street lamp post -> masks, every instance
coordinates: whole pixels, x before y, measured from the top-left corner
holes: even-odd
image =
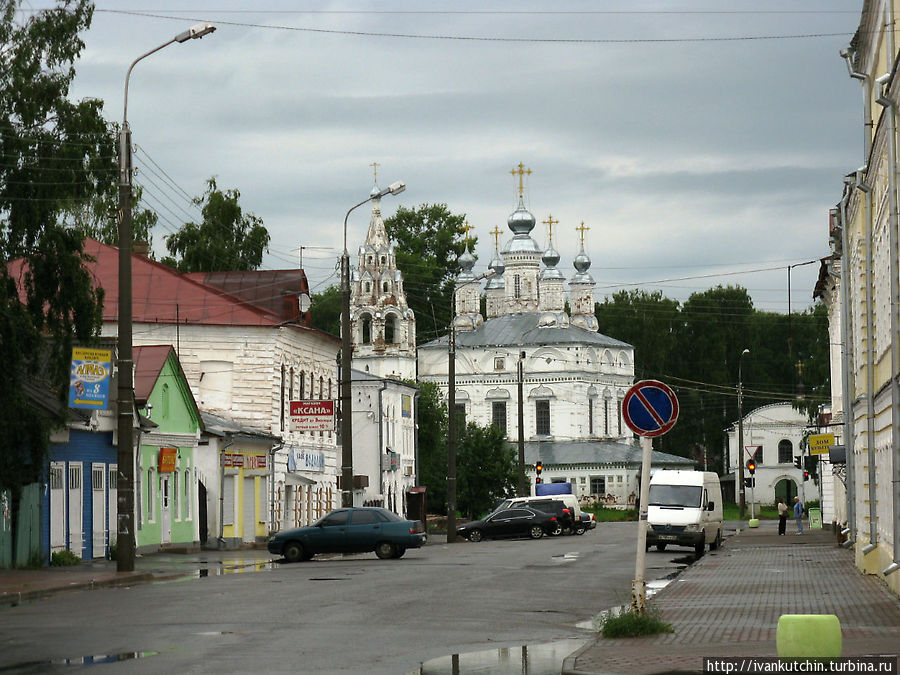
[[[742,521],[745,514],[745,503],[744,467],[743,454],[744,450],[743,429],[743,394],[742,371],[742,362],[744,355],[749,354],[750,349],[744,349],[739,358],[738,397],[738,440],[737,457],[739,473],[739,516]]]
[[[353,507],[352,408],[351,368],[352,352],[350,329],[350,263],[347,245],[347,224],[350,213],[357,208],[373,200],[378,199],[388,194],[396,195],[404,191],[407,186],[401,181],[397,181],[385,189],[375,192],[349,209],[345,215],[343,227],[343,253],[341,259],[341,285],[342,297],[341,330],[342,343],[341,350],[341,441],[342,449],[341,488],[341,507]]]
[[[135,547],[134,504],[133,364],[131,243],[132,237],[132,185],[131,136],[127,120],[128,90],[131,72],[137,63],[148,56],[176,42],[181,43],[202,37],[216,30],[209,22],[201,22],[134,60],[127,71],[124,90],[123,121],[119,136],[119,162],[118,254],[119,266],[118,313],[117,326],[118,330],[117,449],[118,478],[117,483],[117,572],[129,572],[134,570]]]
[[[456,509],[457,505],[456,494],[456,448],[455,361],[456,351],[455,347],[456,335],[455,321],[456,313],[456,293],[461,287],[493,277],[495,272],[492,268],[488,271],[459,285],[454,288],[452,297],[453,305],[448,341],[448,463],[447,486],[447,543],[454,543],[456,539]]]

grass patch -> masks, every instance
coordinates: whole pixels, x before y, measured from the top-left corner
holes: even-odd
[[[596,522],[617,522],[634,521],[638,520],[638,511],[635,509],[617,509],[600,506],[594,506],[581,509],[594,514]]]
[[[674,629],[670,624],[663,621],[659,607],[647,605],[643,614],[637,613],[632,607],[624,608],[617,613],[610,612],[605,615],[600,623],[600,631],[605,638],[635,637],[665,633],[674,633]]]
[[[52,552],[50,564],[52,566],[69,566],[81,564],[81,559],[69,550],[61,550],[61,551]]]

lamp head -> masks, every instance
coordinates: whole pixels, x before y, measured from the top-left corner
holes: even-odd
[[[402,181],[398,181],[392,184],[387,188],[391,195],[396,195],[402,193],[406,188],[406,184]]]
[[[202,22],[193,26],[189,29],[175,36],[174,40],[179,43],[183,43],[191,39],[199,39],[215,31],[216,27],[212,24],[208,22]]]

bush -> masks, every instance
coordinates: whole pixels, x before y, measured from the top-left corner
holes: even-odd
[[[69,550],[64,550],[60,551],[52,552],[50,566],[66,566],[77,565],[81,563],[81,559]]]
[[[661,614],[658,607],[647,605],[643,614],[638,614],[632,607],[624,608],[617,613],[611,612],[607,613],[600,622],[600,630],[604,637],[609,638],[632,637],[674,632],[673,626],[661,620]]]
[[[635,508],[627,509],[618,509],[601,506],[591,506],[582,508],[582,510],[593,513],[597,522],[615,522],[634,521],[638,520],[638,512]]]

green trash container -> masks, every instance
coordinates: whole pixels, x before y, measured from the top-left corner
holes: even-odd
[[[822,529],[822,523],[821,508],[811,508],[808,510],[809,526],[810,529]]]

